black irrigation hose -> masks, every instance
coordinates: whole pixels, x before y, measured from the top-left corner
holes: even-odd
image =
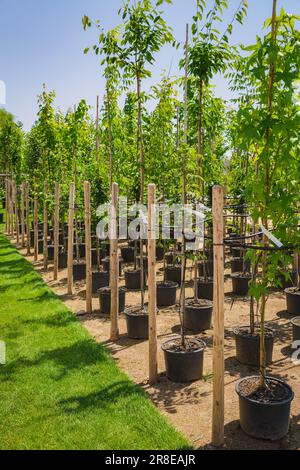
[[[285,246],[279,247],[263,246],[247,244],[231,243],[227,241],[229,240],[224,240],[224,244],[230,247],[243,249],[247,250],[268,251],[292,251],[296,249],[300,248],[300,245]]]

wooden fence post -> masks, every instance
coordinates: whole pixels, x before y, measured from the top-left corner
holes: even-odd
[[[24,214],[25,200],[25,182],[23,181],[21,185],[21,244],[23,249],[25,246],[25,218]]]
[[[58,280],[58,261],[59,239],[59,215],[60,193],[60,187],[59,183],[55,183],[55,201],[54,222],[54,263],[53,274],[54,280]]]
[[[9,210],[8,203],[9,205],[8,192],[8,178],[6,178],[5,181],[5,207],[6,211],[5,224],[5,231],[8,235],[9,231]]]
[[[44,270],[47,270],[48,266],[48,239],[47,241],[48,235],[48,220],[47,199],[47,192],[48,188],[47,183],[48,182],[44,181],[43,188],[43,264]]]
[[[92,273],[91,250],[91,219],[90,196],[90,184],[87,180],[84,183],[84,192],[85,214],[85,239],[86,261],[86,312],[91,315],[92,312]]]
[[[26,241],[27,251],[27,255],[30,255],[30,231],[31,233],[30,226],[30,213],[29,194],[29,182],[26,182]]]
[[[75,184],[71,182],[70,186],[69,199],[69,208],[68,231],[68,257],[67,261],[68,273],[68,294],[71,295],[73,291],[73,250],[74,228],[74,214],[75,192]]]
[[[214,186],[213,191],[213,231],[214,253],[214,311],[213,354],[213,411],[212,434],[212,444],[215,446],[221,446],[224,442],[224,272],[223,227],[224,221],[223,216],[224,194],[224,188],[221,186]]]
[[[157,352],[157,329],[156,322],[157,310],[156,287],[156,210],[155,206],[156,192],[156,186],[153,184],[149,184],[148,187],[148,303],[149,325],[149,382],[151,386],[157,382],[158,369]]]
[[[38,259],[38,192],[37,181],[35,178],[34,191],[34,261],[37,261]]]
[[[18,189],[16,183],[16,181],[13,181],[13,189],[14,201],[15,219],[15,225],[16,241],[18,245],[19,243],[19,217],[18,208],[19,210],[18,203]]]
[[[117,218],[118,196],[118,185],[115,183],[112,184],[109,224],[110,246],[110,278],[111,300],[111,312],[110,310],[111,324],[110,337],[111,341],[115,341],[119,339],[118,317],[119,303],[118,280],[119,275],[118,248],[118,241]]]

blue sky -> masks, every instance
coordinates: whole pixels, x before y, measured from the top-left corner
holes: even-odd
[[[57,95],[56,106],[65,111],[81,99],[85,98],[89,105],[94,106],[97,94],[103,95],[104,85],[98,58],[92,54],[84,55],[83,49],[94,42],[97,36],[96,30],[83,31],[81,20],[84,13],[94,19],[100,19],[105,28],[111,28],[119,23],[117,12],[123,0],[0,0],[0,79],[6,83],[6,108],[24,123],[24,129],[28,130],[35,120],[37,108],[36,99],[42,88],[42,83],[46,83],[48,89],[54,89]],[[272,0],[249,0],[249,12],[244,26],[237,25],[232,36],[232,43],[253,43],[257,34],[261,35],[263,22],[271,14]],[[190,22],[195,9],[196,0],[174,0],[172,6],[165,7],[167,22],[172,26],[177,39],[183,42],[185,35],[185,23]],[[174,51],[169,47],[165,47],[158,55],[151,80],[144,84],[146,90],[154,83],[158,82],[162,71],[171,69],[171,75],[178,73],[177,66],[181,51]],[[288,11],[300,15],[300,0],[279,0],[279,7],[283,6]],[[226,83],[219,76],[215,81],[217,95],[230,98]],[[231,9],[225,16],[225,22],[230,19],[240,0],[230,0]],[[208,6],[213,0],[207,0]]]

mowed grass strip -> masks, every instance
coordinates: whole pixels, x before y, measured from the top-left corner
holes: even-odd
[[[102,345],[96,343],[61,301],[46,285],[30,264],[16,250],[4,236],[0,233],[0,340],[6,341],[7,360],[5,365],[0,365],[0,449],[104,449],[108,450],[145,449],[151,450],[170,449],[187,449],[191,446],[180,433],[176,431],[154,407],[145,393],[138,387],[120,370]]]

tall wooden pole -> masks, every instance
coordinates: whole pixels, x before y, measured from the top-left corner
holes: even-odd
[[[85,238],[86,260],[86,312],[91,315],[92,312],[92,272],[91,249],[91,218],[90,195],[90,184],[87,180],[84,183],[84,191],[85,213]]]
[[[158,371],[157,348],[157,334],[156,317],[157,313],[156,274],[156,210],[155,206],[156,194],[156,186],[153,184],[149,184],[148,187],[148,291],[149,337],[149,382],[151,386],[157,382]]]
[[[119,277],[118,244],[117,214],[118,200],[118,185],[115,183],[112,184],[111,196],[110,217],[109,221],[110,247],[110,278],[111,300],[111,312],[110,310],[111,324],[110,337],[111,341],[115,341],[119,339],[118,317],[119,303],[118,278]]]
[[[30,255],[30,213],[29,194],[29,182],[26,182],[26,241],[27,251],[27,255]]]
[[[71,182],[70,186],[69,199],[69,208],[68,231],[68,257],[67,261],[68,273],[68,294],[71,295],[73,291],[73,251],[74,229],[74,213],[75,191],[75,184]]]
[[[13,199],[14,203],[15,219],[15,225],[16,241],[18,245],[19,243],[19,225],[18,200],[18,189],[16,183],[16,181],[13,181]]]
[[[97,96],[96,109],[96,159],[98,166],[99,164],[99,95]]]
[[[58,261],[59,239],[59,215],[60,193],[60,187],[59,183],[55,183],[55,203],[54,224],[54,263],[53,274],[54,280],[58,280]]]
[[[212,443],[216,446],[221,446],[224,441],[224,256],[223,233],[223,226],[224,222],[223,217],[224,193],[224,188],[220,186],[214,186],[213,191],[213,231],[214,253],[214,322],[213,345],[213,411],[212,434]]]
[[[47,183],[48,182],[44,181],[43,190],[43,264],[44,270],[47,270],[48,266],[48,239],[47,241],[48,235],[48,220],[47,199],[47,189],[48,191]]]
[[[24,213],[25,203],[25,182],[23,181],[21,185],[21,244],[23,249],[25,246],[25,217]]]
[[[14,209],[13,192],[13,182],[11,179],[10,184],[10,234],[12,238],[14,235]]]
[[[8,200],[8,178],[6,178],[5,181],[5,207],[6,211],[5,224],[5,231],[8,235],[9,229],[9,215]]]
[[[35,178],[34,191],[34,261],[37,261],[38,259],[38,192],[37,181]]]

